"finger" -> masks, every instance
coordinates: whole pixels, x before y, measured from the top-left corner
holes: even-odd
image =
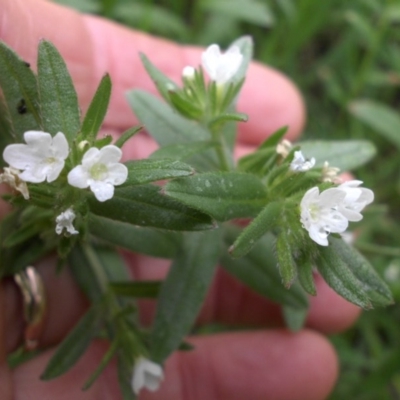
[[[101,376],[88,391],[82,391],[82,387],[98,365],[107,348],[107,344],[101,341],[95,341],[82,356],[74,367],[65,374],[51,381],[46,381],[40,380],[40,376],[43,372],[54,351],[47,351],[34,359],[22,365],[14,370],[11,377],[13,384],[13,397],[6,398],[5,400],[17,399],[20,400],[41,399],[64,400],[121,400],[120,390],[118,386],[115,362],[106,367]]]
[[[139,52],[147,54],[154,64],[178,83],[184,65],[199,65],[201,49],[188,46],[183,46],[124,28],[104,19],[91,16],[83,16],[76,12],[55,4],[39,0],[4,0],[1,5],[2,23],[0,30],[0,38],[10,45],[28,61],[34,63],[36,58],[36,50],[39,39],[45,38],[53,42],[65,58],[78,90],[81,105],[85,108],[94,92],[96,86],[104,73],[110,72],[113,83],[113,90],[111,106],[105,123],[110,127],[122,130],[135,123],[135,119],[125,99],[125,92],[133,87],[155,92],[154,85],[146,73],[140,61]],[[258,143],[270,133],[284,125],[289,125],[289,136],[293,138],[299,134],[304,123],[304,107],[301,97],[293,84],[277,71],[254,63],[251,67],[239,103],[239,109],[249,114],[250,122],[241,126],[242,132],[241,137],[245,142]]]
[[[322,336],[310,331],[304,331],[295,335],[282,330],[270,330],[265,332],[224,334],[200,338],[188,338],[195,346],[195,351],[175,354],[166,362],[166,380],[157,393],[143,393],[143,400],[185,400],[189,398],[216,400],[266,399],[271,400],[320,400],[325,399],[335,383],[337,375],[337,361],[335,353],[330,344]]]
[[[39,342],[40,347],[45,347],[59,342],[77,322],[85,310],[87,309],[88,303],[67,268],[58,274],[56,271],[54,258],[47,258],[36,263],[35,266],[42,278],[47,297],[47,313],[43,330]],[[0,315],[4,317],[0,322],[0,332],[4,332],[5,336],[0,343],[0,349],[8,353],[15,349],[23,343],[23,335],[25,327],[25,323],[23,317],[23,312],[22,295],[12,279],[6,279],[0,283],[0,292],[3,294],[0,297]]]
[[[212,285],[207,296],[199,318],[201,324],[218,322],[230,325],[265,326],[273,324],[283,324],[281,309],[278,305],[251,290],[238,280],[230,275],[222,269],[218,269]],[[360,314],[360,309],[342,298],[331,289],[327,285],[320,276],[316,274],[315,278],[317,290],[317,297],[310,297],[310,308],[306,325],[326,333],[334,333],[345,330],[352,325]],[[126,260],[131,267],[133,276],[139,280],[159,280],[164,279],[170,264],[169,260],[155,259],[140,255],[126,254]],[[141,301],[142,313],[142,322],[149,325],[154,317],[155,302],[151,300]]]
[[[302,400],[324,400],[332,389],[337,377],[337,361],[335,353],[328,341],[318,334],[308,331],[293,335],[281,330],[263,332],[224,334],[208,337],[188,339],[195,345],[196,351],[174,354],[166,363],[165,380],[158,391],[154,393],[143,391],[139,397],[143,400],[186,400],[190,398],[213,400],[237,399]],[[79,388],[99,361],[105,347],[103,343],[95,342],[83,356],[76,366],[66,374],[53,381],[43,382],[38,379],[52,353],[48,352],[16,369],[13,375],[15,398],[23,400],[33,398],[51,398],[57,400],[68,399],[85,400],[118,399],[115,369],[109,367],[88,392],[81,392]],[[64,391],[68,386],[68,394]]]

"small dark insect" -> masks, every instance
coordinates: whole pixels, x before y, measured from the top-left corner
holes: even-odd
[[[17,105],[17,110],[19,114],[24,114],[28,111],[27,108],[26,104],[24,99],[21,99]]]
[[[25,61],[23,61],[24,65],[29,68],[30,67],[30,63],[29,63]]]

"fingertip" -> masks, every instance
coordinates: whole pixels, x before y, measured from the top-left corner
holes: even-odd
[[[315,332],[303,331],[297,334],[291,334],[284,330],[270,330],[272,331],[222,334],[213,336],[188,339],[195,345],[195,351],[175,354],[166,362],[166,379],[158,393],[145,393],[143,399],[183,400],[189,398],[189,393],[194,398],[242,400],[248,398],[254,400],[262,399],[277,400],[321,400],[326,398],[335,384],[338,373],[338,362],[334,349],[326,339]]]
[[[348,329],[357,319],[361,312],[360,308],[349,302],[339,295],[325,283],[320,275],[316,275],[315,279],[317,287],[317,297],[310,297],[310,310],[306,325],[323,333],[337,333]]]
[[[249,115],[249,121],[240,125],[239,138],[242,143],[256,145],[261,143],[264,139],[277,130],[285,126],[289,127],[286,136],[289,140],[294,140],[300,135],[305,123],[305,105],[302,97],[296,86],[285,75],[274,69],[256,62],[250,65],[246,80],[238,104],[238,110]]]

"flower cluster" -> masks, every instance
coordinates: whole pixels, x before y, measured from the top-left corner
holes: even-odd
[[[308,232],[311,239],[322,246],[328,246],[328,235],[331,233],[343,233],[347,228],[350,221],[360,221],[363,217],[360,213],[364,207],[372,202],[374,198],[374,194],[370,189],[359,187],[363,182],[357,180],[353,180],[344,183],[334,188],[330,188],[320,193],[319,188],[315,187],[308,190],[303,197],[300,205],[301,211],[301,215],[300,219],[303,226]]]
[[[25,144],[19,143],[6,146],[3,153],[3,158],[9,165],[0,176],[0,183],[5,182],[15,189],[21,192],[25,199],[30,198],[26,182],[34,183],[53,182],[57,180],[63,170],[70,151],[68,141],[63,133],[59,132],[53,137],[50,133],[39,131],[28,131],[24,133]],[[126,181],[128,174],[127,167],[119,162],[122,156],[121,150],[112,144],[99,149],[95,147],[89,148],[83,156],[81,165],[77,165],[68,173],[67,180],[70,185],[82,189],[89,187],[99,202],[103,202],[112,198],[114,193],[114,186],[120,185]],[[78,234],[72,224],[75,214],[70,207],[56,218],[56,232],[60,235],[65,228],[69,234]]]

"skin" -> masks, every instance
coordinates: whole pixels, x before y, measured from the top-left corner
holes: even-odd
[[[278,307],[248,290],[236,280],[219,270],[199,318],[199,323],[219,322],[255,326],[258,330],[189,338],[196,348],[193,352],[175,353],[166,363],[166,379],[157,393],[142,391],[140,398],[171,400],[210,399],[322,400],[330,393],[337,378],[337,354],[323,335],[344,330],[352,324],[359,314],[359,309],[339,297],[317,276],[318,295],[312,299],[306,328],[295,334],[287,332],[282,326]],[[136,87],[155,93],[155,89],[140,63],[138,53],[143,52],[165,73],[178,82],[184,65],[199,65],[201,49],[187,46],[183,47],[170,42],[126,29],[103,19],[81,15],[76,12],[42,0],[2,0],[0,7],[0,39],[16,50],[25,60],[35,65],[37,43],[42,37],[52,41],[66,60],[78,91],[81,107],[85,110],[102,75],[109,71],[113,82],[111,106],[106,118],[104,131],[116,135],[137,122],[124,97],[124,91]],[[41,356],[11,371],[5,363],[6,355],[22,343],[23,325],[20,294],[11,280],[4,280],[0,285],[0,393],[3,400],[53,399],[57,400],[68,399],[83,400],[120,399],[114,364],[110,366],[88,392],[81,392],[80,387],[95,368],[108,344],[97,340],[69,373],[51,382],[42,382],[39,378],[56,345],[76,322],[87,306],[87,302],[67,270],[56,276],[54,270],[54,259],[47,258],[36,265],[44,280],[49,302],[45,329],[41,338],[41,346],[47,349]],[[246,154],[276,129],[284,125],[289,125],[288,139],[294,139],[299,136],[305,121],[304,104],[298,91],[288,79],[272,69],[253,62],[237,108],[249,115],[249,122],[240,126],[237,155]],[[154,279],[164,276],[168,268],[168,261],[131,254],[124,254],[128,264],[137,279]],[[146,157],[156,146],[146,134],[142,132],[124,148],[124,159]],[[149,301],[142,301],[143,323],[149,323],[155,305]],[[7,206],[0,202],[0,217],[7,212]]]

